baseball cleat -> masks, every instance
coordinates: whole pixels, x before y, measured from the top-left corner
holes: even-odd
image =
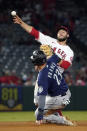
[[[64,118],[64,125],[71,126],[76,126],[76,122],[71,121],[71,120],[66,117],[62,117]]]

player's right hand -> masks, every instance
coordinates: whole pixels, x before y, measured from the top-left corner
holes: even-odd
[[[13,17],[13,22],[16,24],[22,24],[23,20],[22,22],[22,19],[17,15]]]

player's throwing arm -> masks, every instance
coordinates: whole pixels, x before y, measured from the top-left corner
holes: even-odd
[[[13,12],[13,13],[12,15],[12,11],[11,14],[13,18],[13,22],[16,24],[18,24],[25,30],[29,33],[31,32],[32,28],[32,26],[28,25],[24,22],[22,20],[18,15]],[[15,15],[14,16],[14,14],[15,14]]]

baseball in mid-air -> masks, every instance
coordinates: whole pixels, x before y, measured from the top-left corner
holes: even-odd
[[[12,11],[11,14],[12,16],[16,16],[16,11]]]

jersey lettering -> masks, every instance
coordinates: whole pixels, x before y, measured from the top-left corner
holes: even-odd
[[[48,72],[48,77],[51,78],[52,78],[52,72]]]
[[[53,48],[54,54],[56,50],[56,47]]]
[[[55,66],[56,66],[55,63],[52,63],[49,69],[48,76],[50,78],[52,78],[52,76]]]
[[[65,59],[66,57],[66,53],[59,48],[58,50],[55,46],[53,50],[54,50],[54,54],[56,51],[58,55],[59,53],[62,57],[62,59]]]

